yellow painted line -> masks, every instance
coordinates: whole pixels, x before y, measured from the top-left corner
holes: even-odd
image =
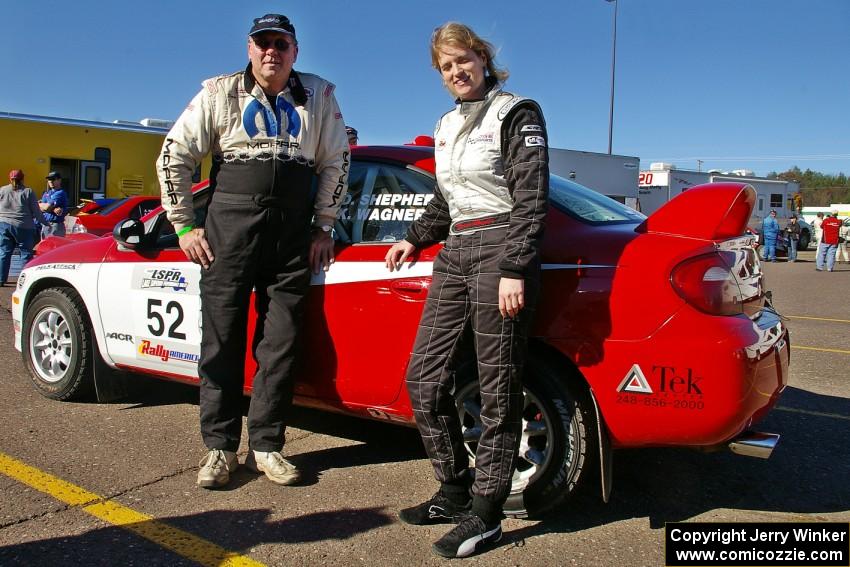
[[[223,548],[188,532],[173,527],[158,521],[154,518],[110,500],[49,474],[0,452],[0,473],[31,487],[71,506],[78,506],[81,510],[110,524],[124,528],[160,546],[198,563],[209,567],[263,567],[263,564]]]
[[[817,347],[812,347],[796,345],[792,345],[792,350],[798,349],[807,350],[845,354],[850,354],[850,350],[834,349],[821,348]]]
[[[787,407],[783,406],[778,406],[774,408],[776,410],[802,414],[841,419],[850,421],[850,416],[837,414],[813,411]]]
[[[850,323],[850,320],[829,318],[814,317],[804,316],[787,316],[787,318],[792,319],[814,320],[819,321],[837,322],[844,323]]]

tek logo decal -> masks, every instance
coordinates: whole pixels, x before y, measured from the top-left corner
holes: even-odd
[[[541,136],[525,136],[525,147],[531,147],[536,146],[545,147],[546,143],[545,138]]]
[[[619,392],[625,392],[647,394],[652,394],[653,391],[641,369],[638,364],[634,364],[616,390]]]

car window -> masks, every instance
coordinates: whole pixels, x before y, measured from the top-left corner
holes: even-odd
[[[559,209],[568,214],[590,224],[612,224],[642,222],[646,216],[606,196],[578,184],[555,175],[550,175],[550,202]]]
[[[433,194],[435,180],[430,175],[410,167],[383,163],[355,162],[352,167],[348,194],[341,210],[338,225],[341,225],[340,237],[346,236],[345,241],[354,243],[395,242],[403,239],[410,224],[422,215]]]
[[[127,199],[126,197],[115,200],[90,214],[103,215],[107,215],[109,214],[124,204]]]
[[[160,199],[143,200],[136,205],[129,211],[129,218],[134,219],[140,219],[156,208],[160,205]]]
[[[145,225],[147,233],[151,233],[151,237],[156,243],[156,248],[173,248],[178,247],[178,239],[173,226],[166,216],[165,210],[146,221]],[[193,195],[193,205],[195,216],[195,221],[194,226],[199,227],[203,227],[205,223],[210,192],[206,187],[197,191]],[[152,203],[150,206],[152,210],[159,206],[159,203]]]

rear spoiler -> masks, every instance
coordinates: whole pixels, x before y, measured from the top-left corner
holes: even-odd
[[[710,240],[725,240],[743,235],[745,231],[756,201],[756,192],[752,186],[744,183],[721,182],[694,186],[671,200],[650,216],[635,229],[638,233],[657,233],[679,235]]]

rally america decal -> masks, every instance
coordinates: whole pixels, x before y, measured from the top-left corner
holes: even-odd
[[[149,339],[139,339],[136,351],[137,358],[144,360],[155,359],[163,363],[180,365],[185,366],[196,366],[199,360],[199,347],[193,347],[185,344],[177,346],[166,342]]]
[[[662,365],[652,365],[650,375],[646,375],[638,364],[634,364],[617,387],[616,403],[620,404],[658,408],[689,410],[705,410],[705,402],[703,398],[704,383],[702,377],[697,375],[693,368]]]

